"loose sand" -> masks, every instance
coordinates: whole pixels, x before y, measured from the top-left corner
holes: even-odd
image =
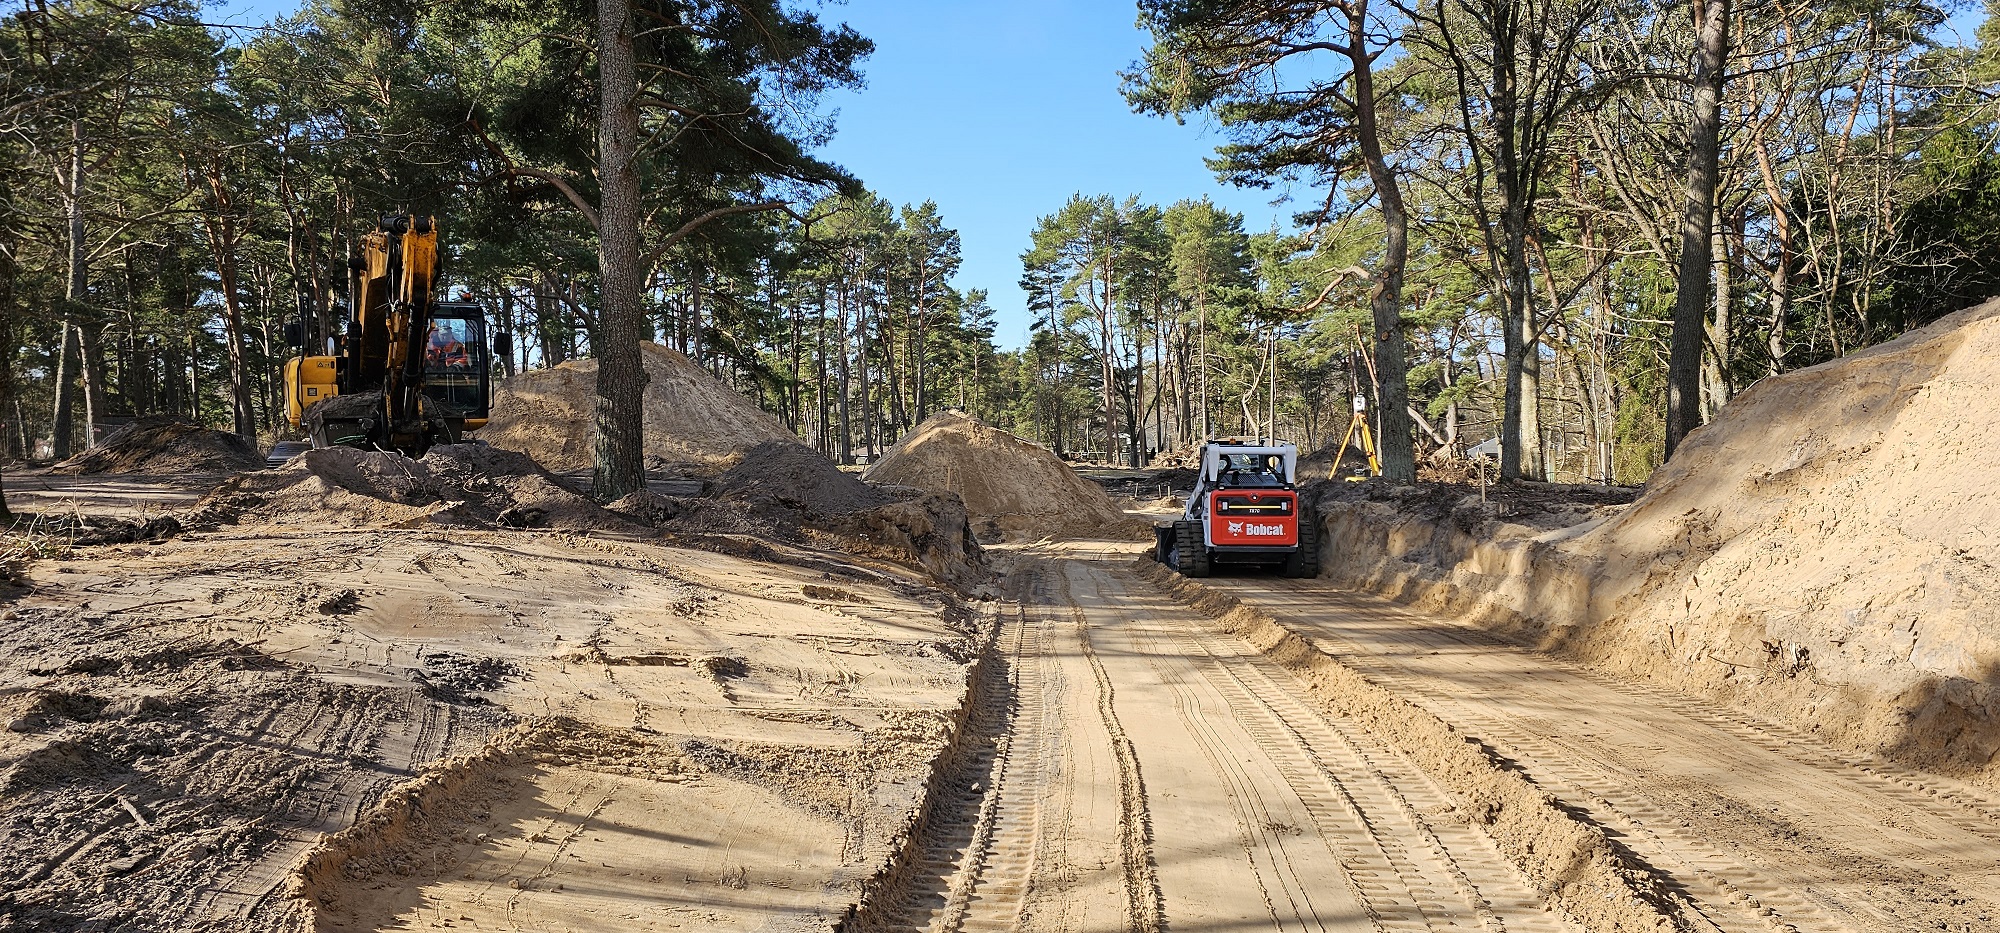
[[[368,930],[437,924],[595,929],[825,929],[885,864],[921,801],[931,761],[953,732],[973,644],[967,613],[934,592],[868,571],[843,572],[820,557],[812,570],[688,550],[503,531],[300,531],[236,530],[143,548],[106,548],[35,566],[0,621],[0,879],[0,929],[193,931]]]
[[[642,361],[650,378],[644,396],[644,436],[649,469],[706,474],[738,452],[767,441],[799,442],[777,419],[700,368],[678,351],[654,343],[642,345]],[[587,359],[521,373],[496,385],[490,420],[474,436],[494,446],[525,453],[550,470],[561,472],[589,469],[592,463],[592,412],[598,362]]]
[[[983,553],[973,534],[963,505],[954,495],[906,488],[875,486],[841,471],[822,455],[792,441],[768,441],[737,454],[711,483],[708,498],[679,498],[643,493],[613,502],[611,510],[651,525],[686,543],[717,543],[714,536],[729,536],[734,547],[755,547],[758,539],[812,544],[864,558],[882,559],[919,568],[940,581],[966,586],[983,581],[987,574]]]
[[[420,525],[635,531],[637,526],[570,489],[525,455],[479,444],[434,446],[423,458],[414,461],[400,454],[340,447],[307,451],[281,467],[231,478],[202,501],[202,506],[229,509],[247,523],[318,527],[414,527]]]
[[[1049,451],[961,412],[945,411],[928,418],[898,442],[863,474],[868,481],[952,493],[960,498],[977,525],[982,539],[1057,537],[1130,536],[1135,526],[1097,484],[1087,481]]]

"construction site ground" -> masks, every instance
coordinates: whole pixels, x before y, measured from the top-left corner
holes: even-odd
[[[2000,929],[2000,798],[1987,790],[1845,753],[1727,707],[1615,680],[1475,629],[1316,581],[1249,573],[1194,583],[1172,577],[1126,540],[1014,542],[989,548],[992,581],[955,590],[799,545],[752,559],[636,538],[539,531],[231,526],[157,542],[81,548],[29,564],[0,616],[0,930],[1476,930],[1963,931]],[[190,501],[199,481],[119,477],[8,478],[16,509],[144,512]]]

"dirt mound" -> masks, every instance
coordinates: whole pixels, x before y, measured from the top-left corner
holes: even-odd
[[[264,459],[252,440],[237,434],[212,430],[168,416],[149,416],[135,420],[106,436],[97,447],[57,464],[51,472],[66,474],[142,474],[225,473],[261,469]]]
[[[863,475],[868,481],[957,494],[978,525],[984,541],[1002,537],[1071,537],[1104,535],[1129,536],[1135,526],[1098,485],[1084,479],[1047,450],[961,412],[947,411],[930,417],[893,446]]]
[[[985,577],[984,557],[971,529],[965,507],[954,495],[900,487],[878,487],[841,471],[827,457],[794,442],[770,440],[740,453],[711,484],[711,498],[680,498],[644,493],[610,504],[613,511],[680,536],[739,535],[811,544],[918,567],[944,581],[967,583]]]
[[[642,359],[650,379],[644,394],[646,452],[649,469],[697,473],[709,473],[736,453],[766,441],[787,441],[797,446],[797,438],[775,418],[676,351],[657,344],[642,345]],[[519,374],[496,385],[489,423],[477,432],[477,439],[497,447],[523,452],[551,470],[568,471],[591,468],[594,431],[591,420],[598,361],[585,359]]]
[[[1989,440],[2000,432],[2000,302],[1988,302],[1892,342],[1832,363],[1761,381],[1687,442],[1632,507],[1577,543],[1607,561],[1609,594],[1630,604],[1629,633],[1656,642],[1667,625],[1691,629],[1666,641],[1687,660],[1720,655],[1762,666],[1771,659],[1787,681],[1821,679],[1879,693],[1889,704],[1873,708],[1857,739],[1938,750],[1957,740],[1960,752],[1994,765],[2000,738],[2000,625],[1992,608],[1999,603],[2000,497]],[[1984,725],[1980,737],[1960,733],[1970,722]]]
[[[1314,481],[1302,489],[1323,508],[1338,503],[1378,502],[1391,504],[1399,515],[1446,524],[1470,531],[1499,522],[1538,531],[1572,527],[1588,520],[1611,517],[1633,502],[1640,492],[1637,487],[1584,484],[1563,484],[1522,481],[1484,486],[1457,482],[1420,481],[1411,486],[1397,486],[1379,482]]]
[[[740,453],[712,485],[718,496],[753,503],[769,503],[813,515],[835,515],[878,506],[895,497],[836,467],[826,456],[795,442],[767,441]]]
[[[2000,782],[2000,626],[1991,607],[2000,603],[2000,493],[1987,440],[2000,431],[2000,300],[1956,314],[1902,338],[1827,364],[1761,380],[1689,439],[1634,503],[1555,530],[1503,522],[1471,530],[1393,513],[1332,509],[1329,575],[1530,628],[1581,657],[1740,702],[1846,745]]]
[[[435,446],[418,461],[393,453],[333,447],[308,451],[280,468],[234,477],[205,498],[198,508],[229,507],[245,522],[279,524],[328,524],[354,527],[436,525],[475,527],[632,530],[632,523],[568,488],[525,455],[478,444]]]

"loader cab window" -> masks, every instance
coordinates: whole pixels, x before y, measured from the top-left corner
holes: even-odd
[[[1228,454],[1223,456],[1219,485],[1235,488],[1278,488],[1284,485],[1281,458],[1275,455],[1251,454]]]
[[[424,350],[426,375],[425,392],[449,411],[465,417],[486,417],[488,358],[485,341],[483,312],[476,307],[463,308],[440,308],[433,319]],[[446,316],[454,313],[466,316]]]

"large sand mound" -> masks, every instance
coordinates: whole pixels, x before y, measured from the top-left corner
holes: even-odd
[[[51,472],[70,474],[143,474],[224,473],[259,469],[265,464],[253,441],[230,432],[212,430],[167,416],[148,416],[136,420],[108,434],[97,447],[57,464]]]
[[[1825,365],[1762,381],[1729,406],[1715,423],[1695,433],[1629,510],[1583,538],[1577,546],[1606,560],[1603,599],[1629,605],[1631,633],[1692,663],[1719,656],[1737,664],[1773,661],[1792,678],[1822,679],[1899,697],[1866,731],[1881,740],[1929,745],[1953,740],[1964,714],[1989,723],[2000,719],[2000,493],[1991,443],[2000,429],[2000,302],[1990,302],[1889,343]],[[1977,753],[1989,760],[2000,748],[2000,735],[1989,730]]]
[[[890,448],[863,476],[872,482],[955,493],[981,527],[982,536],[1083,537],[1110,534],[1124,537],[1134,525],[1099,486],[1082,478],[1049,451],[961,412],[947,411],[933,415]]]
[[[1429,533],[1396,525],[1428,520],[1387,512],[1380,504],[1332,509],[1329,575],[1528,625],[1584,657],[1738,700],[1849,745],[2000,780],[2000,503],[1992,440],[2000,430],[2000,302],[1995,300],[1842,360],[1760,381],[1693,436],[1629,509],[1552,531],[1510,523],[1468,531],[1465,523],[1433,522]]]
[[[714,470],[734,454],[764,441],[797,439],[781,422],[674,350],[657,344],[644,344],[641,355],[650,379],[644,394],[646,452],[650,469],[676,469],[704,473]],[[568,471],[591,468],[593,432],[591,417],[598,363],[587,358],[517,375],[496,385],[490,420],[475,436],[492,446],[523,452],[551,470]]]

